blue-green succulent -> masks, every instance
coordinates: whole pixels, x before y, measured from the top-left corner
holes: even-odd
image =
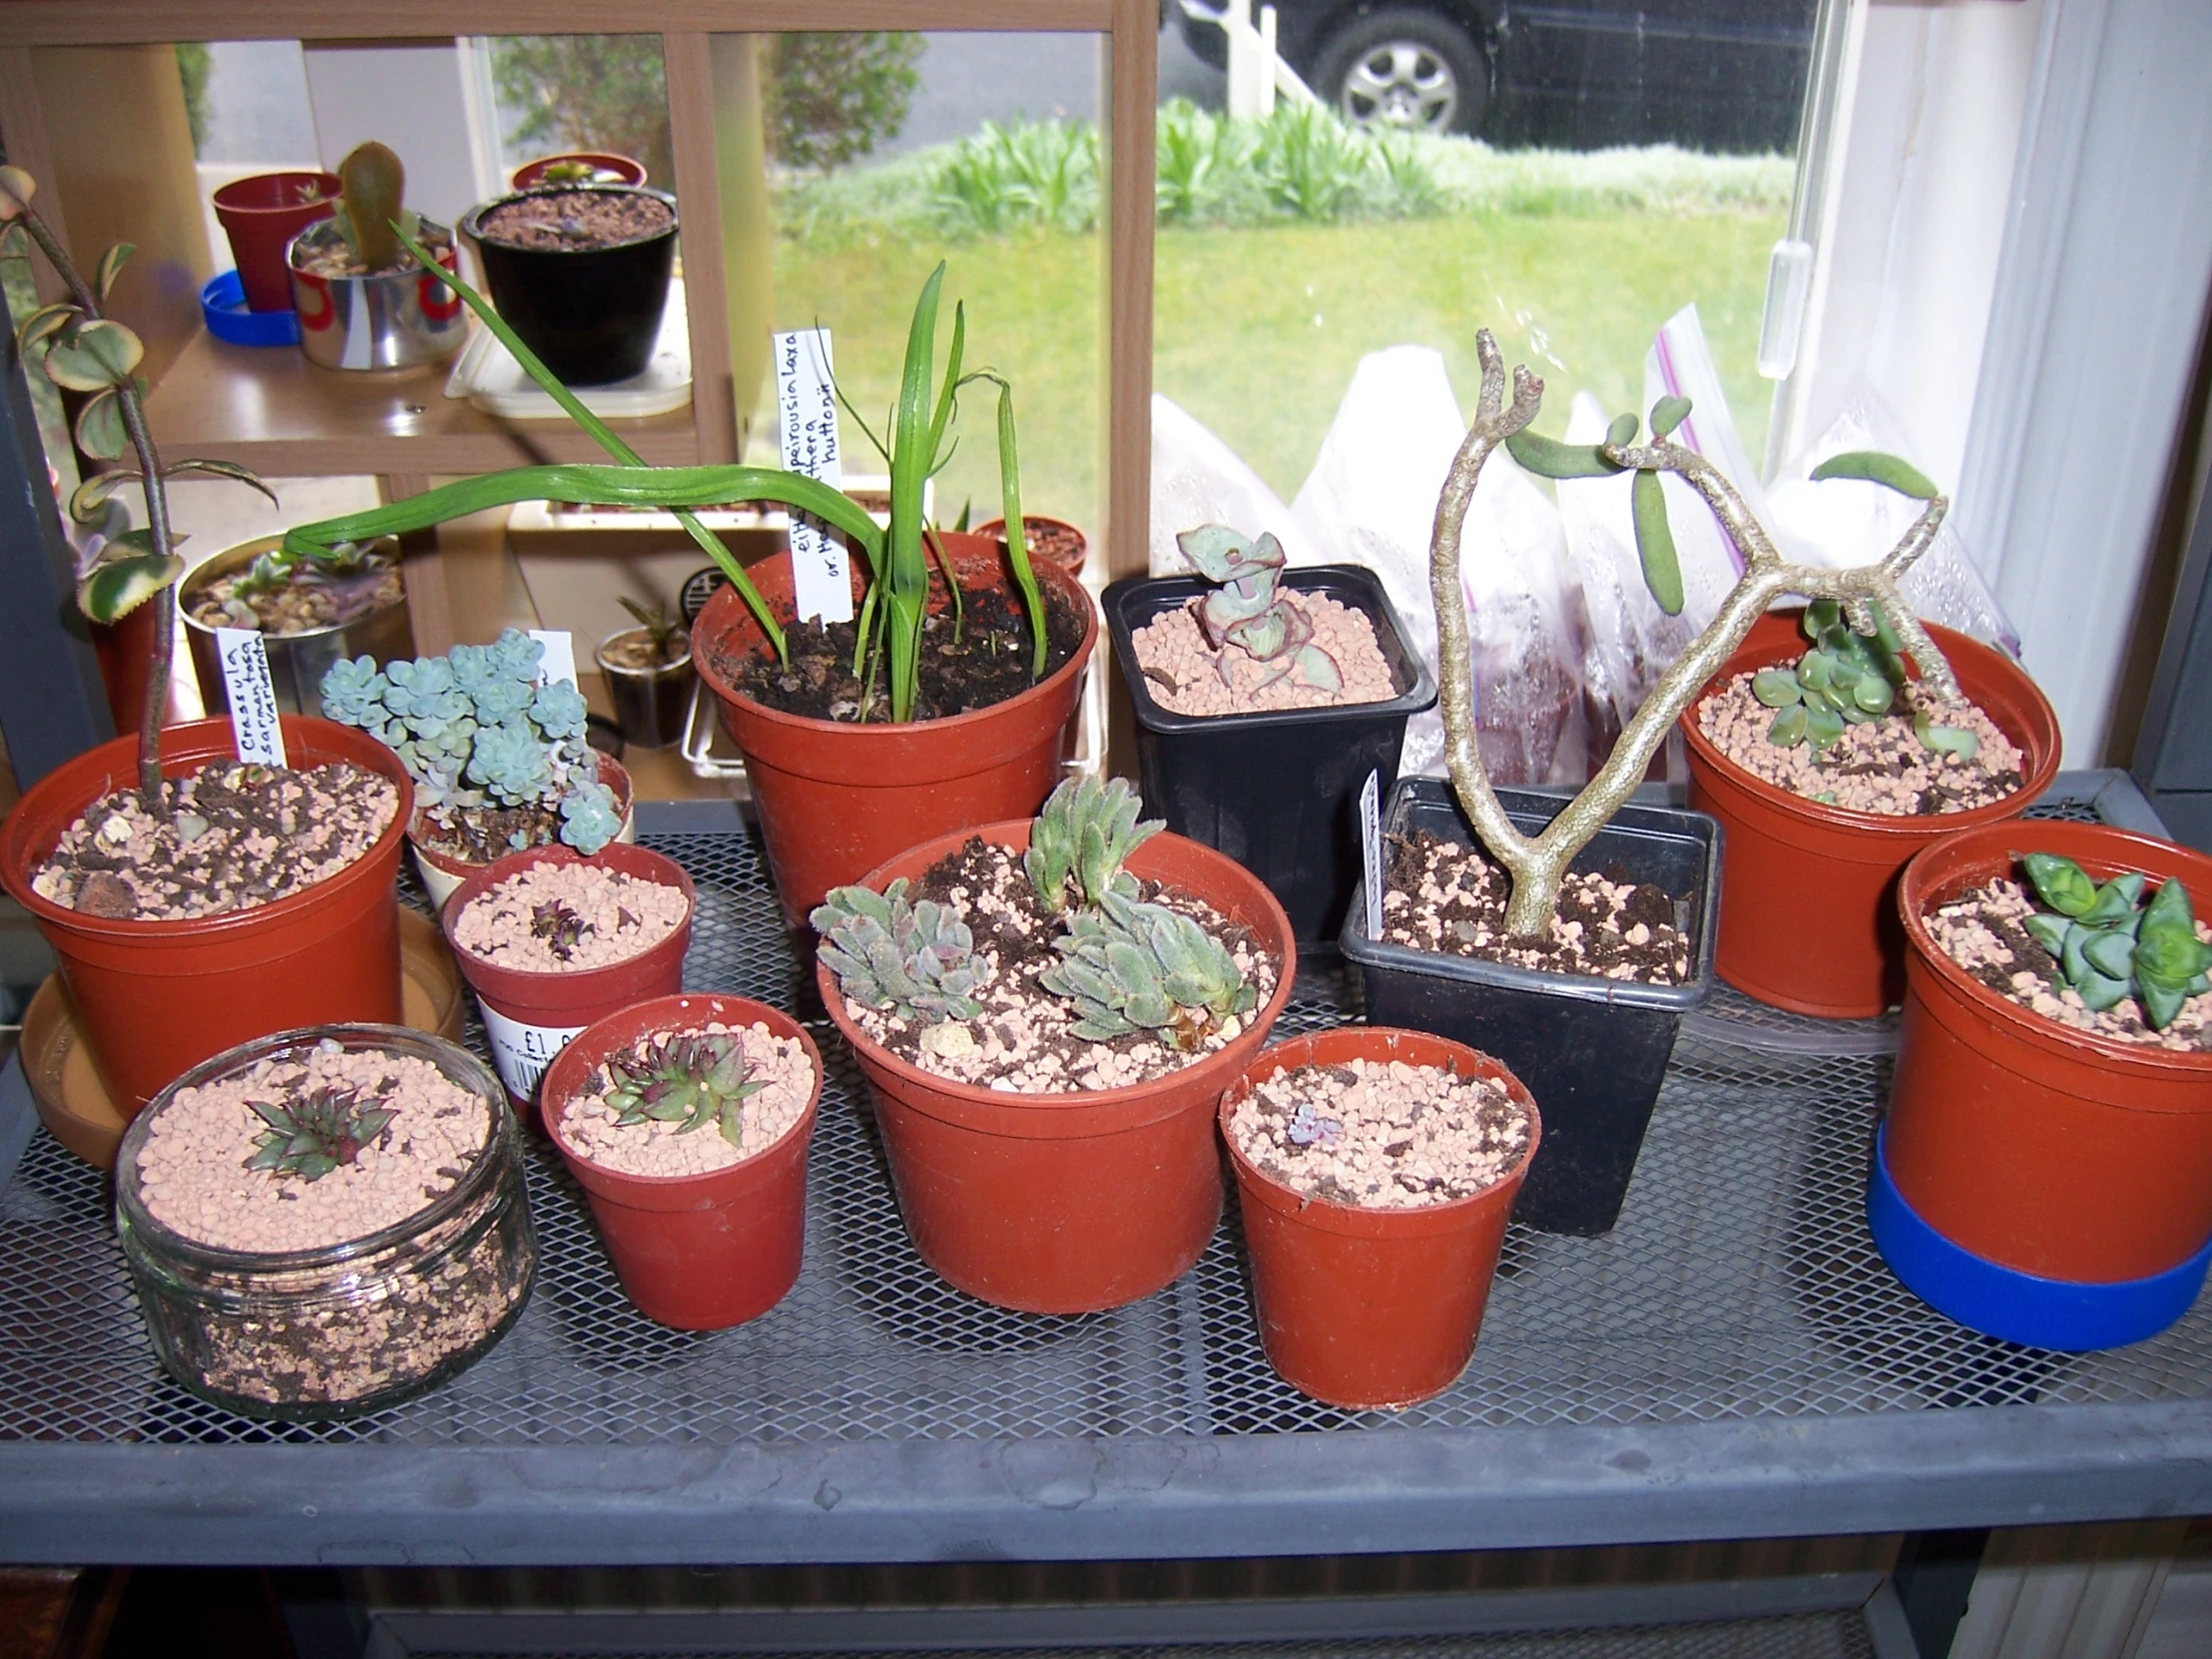
[[[1777,710],[1767,741],[1785,749],[1808,743],[1817,755],[1841,740],[1848,728],[1891,714],[1908,679],[1900,637],[1877,601],[1866,604],[1874,631],[1864,634],[1849,626],[1840,605],[1831,599],[1809,603],[1801,626],[1813,645],[1792,670],[1768,667],[1753,677],[1752,692],[1759,702]],[[1925,749],[1971,759],[1979,742],[1970,730],[1934,725],[1924,711],[1915,716],[1915,730]]]
[[[2212,949],[2198,935],[2188,893],[2179,879],[2164,879],[2146,905],[2136,906],[2148,878],[2141,872],[2121,872],[2100,885],[2073,860],[2051,853],[2029,852],[2018,859],[2037,895],[2048,908],[2028,917],[2024,926],[2054,957],[2061,977],[2089,1009],[2102,1011],[2132,996],[2153,1031],[2170,1025],[2187,1000],[2212,989]]]

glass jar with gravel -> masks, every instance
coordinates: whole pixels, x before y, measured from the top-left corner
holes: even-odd
[[[243,1414],[303,1421],[352,1415],[390,1405],[456,1375],[490,1349],[518,1315],[534,1278],[535,1240],[525,1205],[516,1124],[492,1072],[456,1045],[397,1026],[337,1025],[300,1029],[240,1045],[189,1071],[153,1100],[125,1137],[116,1166],[118,1228],[152,1341],[167,1370],[196,1394]]]

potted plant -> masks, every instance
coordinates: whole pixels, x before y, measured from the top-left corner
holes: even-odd
[[[119,488],[142,490],[149,524],[109,538],[77,587],[78,606],[97,624],[151,610],[151,652],[137,734],[97,746],[38,780],[0,827],[0,882],[31,914],[55,951],[86,1039],[121,1112],[132,1114],[181,1071],[239,1042],[278,1029],[349,1018],[397,1022],[402,1004],[394,872],[412,793],[405,774],[379,746],[323,721],[286,717],[279,723],[288,769],[239,762],[230,721],[206,721],[163,733],[175,629],[175,584],[182,571],[168,514],[167,481],[195,471],[259,482],[228,461],[161,460],[145,419],[138,336],[103,312],[104,299],[131,249],[111,248],[88,282],[31,204],[35,182],[18,168],[0,168],[0,212],[8,243],[34,242],[62,278],[69,295],[22,319],[16,348],[63,388],[86,394],[74,424],[78,444],[95,459],[136,461],[86,480],[70,501],[77,519],[98,520]],[[266,851],[270,820],[293,827]]]
[[[1494,1055],[1525,1081],[1544,1114],[1544,1145],[1525,1182],[1518,1212],[1536,1227],[1583,1234],[1609,1231],[1617,1216],[1683,1012],[1710,992],[1720,832],[1705,815],[1625,806],[1672,727],[1769,606],[1788,596],[1837,601],[1870,633],[1876,604],[1931,689],[1950,702],[1958,690],[1946,657],[1900,596],[1896,582],[1932,540],[1948,504],[1909,468],[1885,455],[1835,457],[1823,475],[1870,477],[1928,502],[1904,539],[1876,565],[1839,569],[1788,564],[1719,470],[1669,436],[1689,413],[1688,399],[1664,397],[1651,409],[1651,442],[1637,444],[1638,418],[1620,415],[1599,445],[1568,445],[1529,432],[1544,387],[1524,366],[1514,369],[1510,401],[1501,357],[1486,330],[1476,337],[1483,375],[1475,419],[1446,476],[1430,550],[1450,793],[1401,783],[1389,815],[1390,854],[1381,938],[1356,902],[1345,924],[1343,948],[1365,971],[1370,1019],[1447,1034]],[[1591,782],[1570,800],[1494,791],[1479,753],[1459,571],[1460,529],[1482,465],[1501,442],[1525,468],[1553,478],[1633,473],[1634,522],[1645,582],[1663,611],[1680,613],[1685,595],[1659,474],[1679,473],[1712,510],[1743,558],[1743,573],[1709,624],[1660,678]],[[1783,915],[1739,917],[1737,924],[1787,926],[1803,904]]]
[[[805,1229],[807,1156],[822,1091],[821,1055],[804,1028],[784,1013],[745,998],[697,994],[656,998],[602,1018],[565,1047],[545,1076],[544,1125],[586,1194],[626,1294],[646,1317],[681,1330],[717,1330],[740,1324],[767,1312],[791,1289],[801,1267]]]
[[[998,543],[927,529],[921,511],[929,473],[943,459],[959,391],[981,377],[997,385],[999,454],[1010,523],[1020,523],[1015,424],[1010,388],[987,371],[961,375],[965,315],[956,306],[947,371],[939,382],[932,368],[942,264],[925,283],[912,319],[901,391],[887,438],[891,485],[887,528],[846,495],[812,478],[753,466],[652,468],[574,396],[464,281],[446,278],[542,388],[621,464],[523,467],[437,487],[392,505],[288,531],[285,545],[301,551],[428,527],[461,514],[532,499],[669,507],[730,581],[709,600],[693,627],[694,666],[721,703],[724,726],[745,754],[749,780],[787,919],[797,926],[828,891],[918,840],[947,830],[1033,811],[1051,789],[1097,624],[1089,594],[1063,570],[1031,567],[1022,537]],[[869,579],[853,568],[857,621],[831,629],[798,629],[788,553],[747,570],[690,508],[731,500],[775,500],[833,526],[860,555]]]
[[[647,182],[647,168],[638,160],[615,152],[565,152],[536,159],[514,170],[510,179],[511,188],[518,192],[549,186],[571,186],[601,184],[641,186]]]
[[[451,231],[403,209],[404,170],[396,154],[372,140],[353,149],[340,165],[341,192],[334,216],[311,224],[292,240],[288,254],[293,308],[297,311],[300,347],[310,362],[327,368],[357,370],[408,367],[442,360],[465,343],[467,328],[461,305],[448,297],[433,270],[457,270]]]
[[[314,1421],[377,1410],[435,1384],[477,1361],[513,1323],[529,1293],[536,1259],[514,1123],[487,1068],[455,1044],[394,1025],[331,1025],[288,1031],[239,1046],[193,1068],[162,1091],[125,1134],[116,1165],[117,1227],[155,1352],[183,1386],[223,1407],[251,1416]]]
[[[539,683],[543,643],[511,627],[489,646],[457,645],[443,657],[396,662],[380,669],[369,656],[336,663],[324,677],[319,694],[328,719],[361,730],[390,748],[414,783],[415,813],[405,828],[423,882],[441,909],[468,875],[511,851],[562,842],[587,855],[618,839],[634,839],[634,810],[627,771],[585,742],[587,705],[571,682]]]
[[[213,207],[230,243],[246,302],[252,311],[283,311],[293,307],[286,253],[291,240],[309,225],[333,215],[341,187],[338,175],[316,170],[260,174],[233,181],[213,192]]]
[[[2193,1305],[2212,1255],[2212,930],[2195,918],[2212,898],[2212,857],[2150,837],[2102,826],[2036,822],[1981,826],[1936,842],[1908,864],[1897,897],[1910,954],[1896,1078],[1874,1161],[1868,1208],[1877,1243],[1905,1283],[1940,1311],[1980,1331],[2031,1346],[2072,1350],[2115,1346],[2153,1336]]]
[[[549,184],[479,205],[464,218],[461,229],[477,246],[493,305],[557,378],[570,385],[600,385],[632,378],[646,369],[660,336],[679,227],[674,198],[637,185]]]
[[[682,741],[695,681],[688,627],[658,604],[649,609],[625,597],[620,602],[639,624],[609,636],[596,648],[595,661],[606,681],[624,744],[649,749],[665,748]]]
[[[611,841],[588,856],[558,843],[514,852],[468,874],[442,911],[442,925],[455,959],[478,999],[495,1066],[518,1113],[527,1113],[546,1066],[569,1040],[604,1016],[647,999],[680,992],[696,900],[695,886],[681,866],[658,851]]]
[[[1433,1396],[1457,1379],[1472,1353],[1509,1214],[1541,1132],[1537,1111],[1525,1087],[1503,1066],[1466,1046],[1420,1032],[1358,1026],[1278,1042],[1258,1057],[1221,1100],[1219,1121],[1235,1169],[1263,1344],[1274,1368],[1303,1393],[1349,1409],[1395,1408]]]
[[[907,1230],[924,1260],[956,1288],[990,1303],[1033,1313],[1076,1313],[1120,1306],[1157,1292],[1192,1266],[1214,1232],[1223,1195],[1212,1118],[1222,1090],[1258,1050],[1290,994],[1296,953],[1282,908],[1255,877],[1219,852],[1136,820],[1140,803],[1124,781],[1063,783],[1037,817],[939,835],[878,866],[862,883],[835,889],[812,917],[822,936],[816,972],[825,1003],[866,1075]]]
[[[179,598],[187,639],[205,706],[213,713],[230,710],[216,629],[242,628],[260,631],[279,709],[292,713],[319,713],[319,683],[336,662],[366,654],[380,664],[413,656],[413,642],[397,543],[388,538],[302,558],[284,550],[280,534],[252,539],[218,553],[193,568],[180,584]]]
[[[1022,517],[1025,539],[1031,554],[1080,576],[1087,560],[1088,540],[1081,528],[1065,520],[1026,512]],[[987,539],[1004,541],[1005,522],[1004,518],[993,518],[976,527],[974,533]]]
[[[1876,632],[1864,635],[1849,627],[1834,600],[1762,617],[1680,721],[1689,759],[1692,806],[1719,819],[1725,831],[1722,877],[1724,917],[1755,918],[1800,910],[1791,927],[1730,920],[1721,928],[1716,965],[1721,978],[1759,1000],[1820,1017],[1870,1017],[1896,1005],[1903,991],[1905,948],[1894,899],[1898,873],[1917,850],[1956,830],[2016,817],[2047,788],[2060,760],[2059,725],[2046,699],[2011,658],[1962,634],[1927,624],[1950,666],[1964,703],[1946,706],[1926,690],[1878,606],[1869,601]],[[1822,903],[1797,906],[1810,867],[1821,869]]]
[[[1372,772],[1385,795],[1394,782],[1406,721],[1435,702],[1435,688],[1374,572],[1355,566],[1325,566],[1286,573],[1284,550],[1270,533],[1251,540],[1226,526],[1208,525],[1178,535],[1194,576],[1125,579],[1107,588],[1101,606],[1136,720],[1138,769],[1144,796],[1162,810],[1170,828],[1230,854],[1263,878],[1286,908],[1302,950],[1320,940],[1333,950],[1360,867],[1358,798]]]

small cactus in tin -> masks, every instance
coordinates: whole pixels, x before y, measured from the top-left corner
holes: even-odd
[[[1251,1011],[1259,998],[1228,951],[1192,918],[1159,903],[1140,903],[1117,893],[1107,893],[1098,911],[1077,911],[1070,919],[1067,933],[1053,942],[1063,961],[1039,975],[1040,986],[1071,1003],[1077,1016],[1072,1033],[1090,1040],[1111,1040],[1142,1028],[1187,1051],[1228,1018]]]
[[[611,1086],[605,1100],[620,1127],[656,1122],[674,1123],[678,1134],[691,1133],[712,1123],[732,1146],[742,1145],[743,1103],[767,1085],[752,1078],[742,1039],[730,1033],[680,1033],[651,1039],[605,1062]]]
[[[1069,903],[1068,882],[1075,881],[1077,904],[1096,908],[1110,891],[1134,899],[1139,887],[1121,866],[1130,852],[1165,828],[1163,821],[1137,822],[1142,802],[1127,780],[1088,777],[1067,780],[1057,787],[1034,821],[1024,870],[1046,912],[1060,914]]]
[[[352,1164],[396,1116],[396,1111],[364,1100],[354,1088],[326,1084],[282,1105],[249,1101],[250,1108],[268,1126],[258,1135],[255,1154],[244,1165],[248,1170],[294,1176],[310,1184],[342,1166]]]
[[[1891,713],[1907,681],[1902,641],[1878,601],[1867,600],[1862,621],[1871,625],[1866,632],[1848,623],[1843,607],[1834,600],[1815,600],[1807,606],[1802,627],[1814,644],[1792,670],[1768,667],[1754,676],[1752,690],[1759,702],[1778,711],[1768,733],[1768,742],[1787,749],[1808,743],[1817,755],[1840,741],[1849,726],[1863,724]],[[1933,724],[1924,712],[1915,717],[1915,730],[1925,749],[1970,759],[1978,746],[1973,732]]]
[[[836,975],[844,994],[863,1005],[893,1012],[909,1022],[926,1024],[945,1019],[972,1019],[981,1013],[981,1006],[970,994],[978,981],[970,929],[950,907],[928,899],[907,901],[908,880],[900,877],[879,894],[857,884],[834,888],[809,918],[822,936],[820,957]]]
[[[2024,926],[2054,957],[2061,977],[2091,1010],[2106,1010],[2132,995],[2152,1030],[2165,1030],[2188,999],[2212,989],[2212,947],[2198,937],[2188,893],[2179,879],[2165,879],[2146,904],[2136,907],[2148,877],[2140,872],[2123,872],[2100,885],[2073,860],[2051,853],[2029,852],[2018,859],[2037,895],[2048,908],[2028,917]]]

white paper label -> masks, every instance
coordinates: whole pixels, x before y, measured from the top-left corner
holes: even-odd
[[[529,630],[530,637],[545,647],[539,668],[539,685],[564,683],[573,686],[578,682],[571,635],[568,631]]]
[[[1360,811],[1365,882],[1365,903],[1368,938],[1380,942],[1382,935],[1382,869],[1380,828],[1380,773],[1372,771],[1360,796]]]
[[[216,633],[227,698],[234,727],[236,752],[241,761],[283,769],[287,764],[276,701],[262,633],[249,629],[217,628]]]
[[[773,347],[778,379],[779,437],[783,467],[837,487],[841,482],[830,330],[823,328],[773,334]],[[796,609],[799,619],[845,623],[853,617],[847,550],[817,521],[794,514],[790,531]]]
[[[565,1046],[586,1027],[541,1027],[523,1023],[502,1015],[480,996],[478,1000],[496,1071],[509,1093],[522,1100],[532,1099],[547,1067]]]

